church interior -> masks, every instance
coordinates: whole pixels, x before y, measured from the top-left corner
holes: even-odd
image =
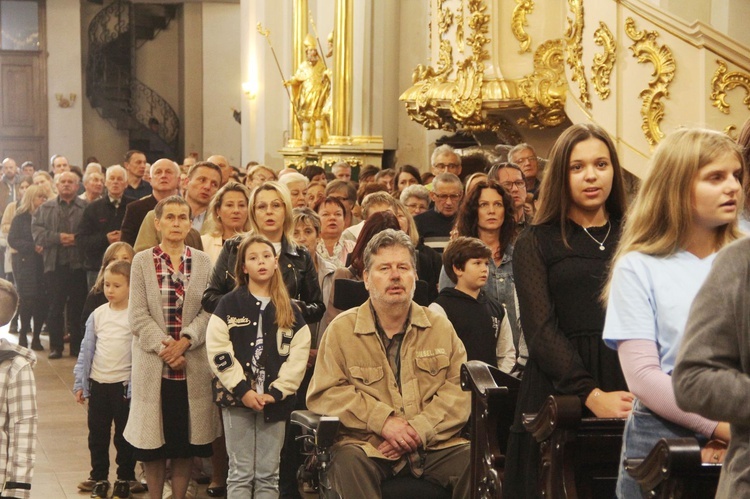
[[[150,151],[181,163],[184,157],[222,155],[242,172],[251,161],[279,170],[317,165],[329,170],[340,160],[351,164],[353,181],[366,165],[395,169],[407,164],[427,173],[433,148],[448,143],[464,157],[479,152],[492,163],[507,160],[508,151],[519,142],[533,145],[542,165],[557,137],[572,124],[595,123],[607,131],[614,141],[632,195],[648,171],[651,155],[665,136],[681,127],[705,127],[736,138],[750,111],[750,1],[741,0],[161,0],[0,0],[0,155],[48,169],[50,156],[58,154],[83,167],[94,156],[103,166],[120,164],[127,149]],[[37,373],[40,417],[33,498],[85,497],[74,485],[88,472],[85,413],[71,395],[73,357],[54,364],[40,357]],[[310,88],[305,78],[326,82]],[[4,327],[1,336],[17,341]]]

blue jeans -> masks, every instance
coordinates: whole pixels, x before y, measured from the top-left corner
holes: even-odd
[[[280,453],[285,433],[285,421],[266,423],[262,412],[257,412],[249,408],[230,407],[222,409],[222,413],[229,465],[227,484],[228,499],[243,499],[253,497],[257,499],[276,499],[279,495],[279,469]]]
[[[619,499],[639,499],[643,497],[640,487],[637,482],[629,475],[624,466],[625,459],[644,458],[648,455],[661,438],[676,438],[695,437],[705,444],[705,438],[688,429],[668,421],[657,415],[636,399],[634,403],[632,412],[626,423],[623,436],[623,444],[616,493]]]

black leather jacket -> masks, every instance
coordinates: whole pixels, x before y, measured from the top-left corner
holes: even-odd
[[[285,285],[291,297],[300,308],[304,319],[307,324],[318,322],[323,316],[325,309],[318,281],[317,274],[310,256],[306,249],[299,247],[294,248],[283,238],[279,264]],[[225,242],[221,252],[215,264],[208,286],[203,295],[202,306],[208,312],[213,313],[221,297],[236,287],[234,275],[238,248],[243,236],[235,236]]]

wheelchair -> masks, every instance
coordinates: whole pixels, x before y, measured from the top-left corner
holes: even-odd
[[[340,423],[337,417],[322,416],[306,410],[297,410],[292,412],[290,423],[301,427],[302,435],[296,438],[303,440],[306,458],[305,463],[298,472],[298,480],[311,483],[321,499],[341,499],[340,495],[332,489],[328,474],[331,462],[331,451]],[[451,493],[447,490],[434,483],[409,476],[400,476],[382,482],[382,499],[400,499],[409,498],[432,499],[451,499]]]

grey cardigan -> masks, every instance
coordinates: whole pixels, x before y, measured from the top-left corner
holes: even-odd
[[[168,337],[162,311],[162,299],[154,267],[152,252],[150,248],[135,255],[132,264],[129,309],[129,322],[134,335],[132,354],[132,395],[130,413],[124,433],[125,439],[139,449],[154,449],[165,445],[161,414],[161,385],[163,362],[158,354],[164,347],[161,342]],[[211,383],[212,376],[207,357],[205,343],[205,333],[210,314],[201,309],[201,297],[207,285],[212,266],[209,257],[201,251],[191,248],[192,260],[191,276],[185,291],[182,320],[183,324],[182,333],[191,336],[191,347],[185,352],[189,405],[190,443],[196,445],[208,444],[221,435],[219,413],[213,402]]]
[[[672,378],[677,404],[684,410],[697,413],[710,419],[730,422],[732,438],[724,462],[716,498],[750,497],[750,405],[747,398],[750,393],[750,278],[750,237],[730,244],[717,255],[710,274],[694,300]]]

